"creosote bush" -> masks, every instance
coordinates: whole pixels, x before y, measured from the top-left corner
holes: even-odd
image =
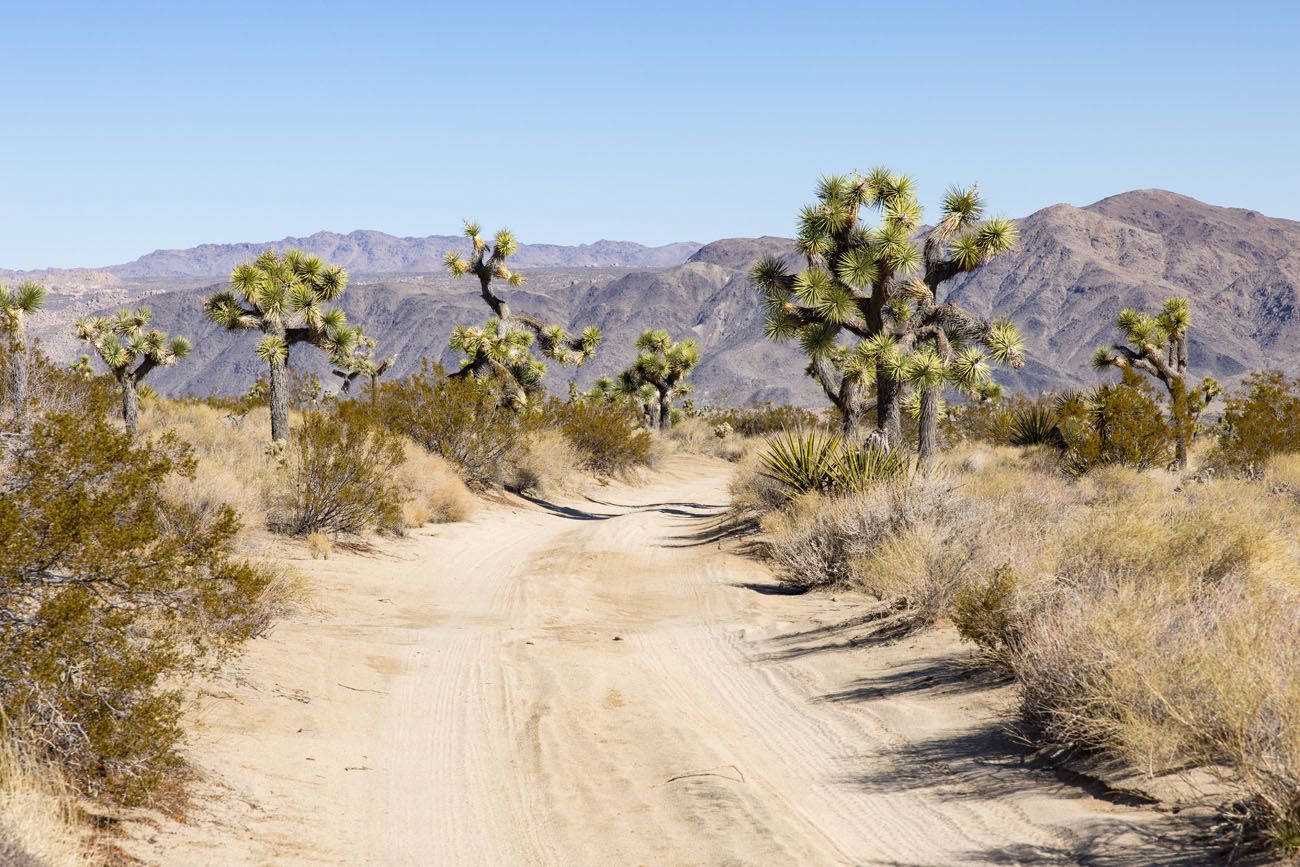
[[[1288,380],[1278,372],[1256,372],[1233,394],[1227,398],[1216,447],[1211,458],[1213,463],[1236,474],[1257,475],[1274,455],[1300,451],[1300,380]]]
[[[580,400],[563,403],[554,400],[548,408],[548,414],[568,442],[577,450],[585,467],[597,473],[608,474],[618,473],[651,463],[653,438],[649,432],[641,428],[640,421],[635,413],[626,403]]]
[[[406,458],[399,435],[374,424],[357,411],[313,412],[305,413],[299,426],[291,432],[284,473],[285,488],[269,519],[271,529],[293,535],[307,535],[315,532],[358,533],[368,530],[401,531],[404,527],[400,495],[392,476]]]
[[[277,575],[231,556],[228,546],[240,523],[229,508],[206,514],[187,503],[165,501],[162,487],[169,476],[194,471],[188,449],[168,435],[138,445],[98,415],[58,413],[40,416],[4,460],[0,497],[0,614],[7,625],[0,638],[0,698],[10,723],[62,765],[82,791],[142,801],[177,761],[183,678],[227,657],[244,640],[266,628],[275,609],[267,602]]]

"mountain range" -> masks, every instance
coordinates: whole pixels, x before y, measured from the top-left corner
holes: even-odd
[[[1011,316],[1025,333],[1028,362],[1023,370],[998,372],[999,381],[1018,390],[1061,389],[1097,381],[1088,364],[1093,348],[1112,339],[1115,315],[1125,306],[1153,308],[1171,294],[1190,297],[1195,317],[1190,344],[1193,370],[1232,382],[1251,369],[1272,368],[1300,374],[1296,319],[1300,272],[1300,223],[1239,209],[1212,206],[1165,190],[1137,190],[1081,207],[1056,204],[1018,220],[1021,234],[1017,250],[949,283],[949,296],[983,316]],[[51,311],[32,322],[55,357],[74,358],[78,350],[68,331],[71,318],[92,310],[146,298],[160,327],[195,338],[194,356],[153,376],[153,385],[168,393],[240,393],[261,371],[252,351],[255,335],[224,335],[202,318],[201,298],[222,283],[232,266],[268,247],[300,247],[349,268],[353,278],[340,304],[397,358],[396,375],[413,370],[424,355],[453,365],[456,357],[446,349],[448,334],[455,324],[484,321],[488,315],[472,281],[454,281],[438,271],[444,250],[465,248],[461,237],[397,238],[377,232],[323,233],[266,244],[209,245],[182,251],[158,251],[127,264],[80,273],[81,286],[63,290],[54,271]],[[630,344],[642,329],[657,327],[700,340],[704,358],[694,378],[705,401],[773,400],[818,405],[822,401],[793,345],[771,343],[762,336],[762,312],[745,272],[764,253],[796,258],[791,240],[764,236],[653,247],[606,241],[584,246],[522,245],[514,262],[529,280],[510,297],[513,306],[574,328],[596,323],[607,336],[594,361],[575,373],[580,384],[627,366],[634,354]],[[328,368],[308,350],[298,348],[293,362],[328,378]],[[549,382],[560,391],[573,370],[555,369]]]

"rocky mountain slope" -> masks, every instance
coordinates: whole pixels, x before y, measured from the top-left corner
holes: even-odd
[[[1300,268],[1300,223],[1267,217],[1252,211],[1215,207],[1165,191],[1141,190],[1115,196],[1082,208],[1057,204],[1020,220],[1021,241],[1017,251],[950,285],[953,297],[985,316],[1012,316],[1025,331],[1029,362],[1023,371],[998,373],[1011,388],[1034,390],[1067,387],[1097,381],[1087,364],[1094,347],[1111,339],[1114,316],[1124,306],[1152,307],[1172,293],[1191,297],[1196,318],[1191,347],[1193,368],[1230,381],[1252,369],[1272,367],[1300,374],[1296,318]],[[677,337],[696,336],[704,347],[704,360],[695,378],[705,400],[735,402],[758,398],[820,405],[820,394],[802,374],[803,364],[793,345],[775,345],[762,338],[762,312],[745,275],[747,267],[763,253],[794,254],[789,239],[724,239],[697,249],[687,261],[668,267],[537,267],[520,254],[519,265],[530,281],[511,298],[515,306],[574,327],[595,323],[606,332],[606,342],[592,363],[577,373],[580,384],[625,367],[634,355],[630,344],[644,327],[664,327]],[[340,246],[330,258],[352,268],[354,276],[342,306],[399,357],[397,374],[414,369],[423,355],[454,362],[445,345],[453,324],[486,320],[487,311],[471,281],[453,281],[441,274],[370,275],[353,263],[381,261],[379,256]],[[162,327],[197,338],[194,358],[156,375],[155,384],[169,392],[241,392],[261,370],[252,354],[254,335],[225,336],[203,320],[199,300],[221,280],[203,281],[191,276],[186,290],[149,297]],[[85,302],[54,311],[36,326],[55,354],[71,358],[76,351],[65,322]],[[297,349],[294,361],[329,376],[309,350]],[[439,259],[444,248],[430,242],[426,259],[411,259],[411,268]],[[556,369],[550,383],[560,391],[573,371]]]

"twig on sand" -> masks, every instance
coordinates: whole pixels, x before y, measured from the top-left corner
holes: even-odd
[[[702,770],[685,773],[671,777],[661,785],[665,785],[680,780],[690,778],[710,776],[719,777],[734,782],[746,783],[746,781],[742,771],[733,764],[730,764]],[[717,770],[729,768],[735,772],[739,779],[726,774],[716,773]]]
[[[374,693],[383,695],[388,693],[381,690],[354,687],[338,682],[337,685],[344,688],[352,691]]]

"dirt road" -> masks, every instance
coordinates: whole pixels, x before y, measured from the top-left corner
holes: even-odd
[[[595,865],[930,865],[1048,863],[1130,864],[1183,863],[1158,837],[1155,811],[1099,800],[1049,772],[1028,768],[998,728],[1008,691],[966,678],[952,657],[963,652],[943,629],[887,642],[874,637],[863,597],[782,596],[763,567],[709,534],[726,502],[727,464],[675,457],[649,487],[608,487],[567,505],[488,505],[470,523],[431,528],[376,555],[299,562],[317,590],[316,612],[292,617],[254,647],[229,676],[208,686],[195,710],[196,729],[189,755],[206,776],[187,821],[137,825],[127,850],[156,864]]]

